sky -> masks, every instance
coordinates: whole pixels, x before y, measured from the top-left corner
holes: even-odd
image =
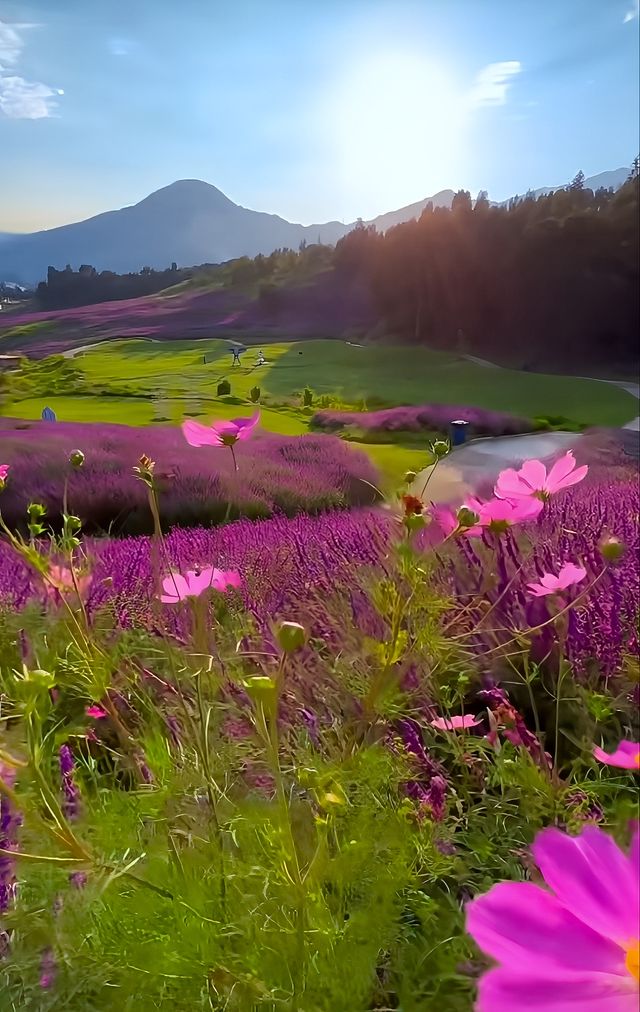
[[[25,232],[59,225],[133,203],[179,178],[198,178],[214,184],[238,204],[304,223],[372,217],[449,188],[486,189],[494,201],[541,186],[562,184],[581,169],[588,175],[630,164],[640,147],[638,82],[639,0],[185,0],[0,0],[0,232]]]

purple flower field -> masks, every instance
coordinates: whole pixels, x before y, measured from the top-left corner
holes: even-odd
[[[619,669],[626,655],[638,655],[637,617],[639,580],[639,490],[634,479],[611,482],[592,483],[560,494],[548,504],[537,522],[523,525],[517,536],[485,541],[462,539],[441,553],[448,564],[440,568],[445,589],[458,595],[461,628],[468,628],[484,646],[492,646],[496,629],[525,628],[545,621],[549,615],[547,601],[532,599],[525,585],[568,561],[579,561],[588,571],[587,595],[571,612],[567,634],[567,654],[579,672],[594,669],[605,676]],[[375,616],[366,591],[369,577],[385,573],[393,527],[389,514],[382,511],[356,510],[315,517],[277,518],[257,523],[244,520],[216,530],[174,530],[166,539],[167,565],[183,571],[196,565],[238,570],[243,576],[243,603],[260,624],[278,617],[302,621],[315,634],[332,640],[339,625],[343,637],[355,626],[371,635]],[[93,583],[88,602],[90,612],[108,603],[123,623],[151,621],[149,588],[153,585],[149,540],[145,538],[88,541],[87,549],[93,560]],[[22,607],[32,595],[42,595],[43,589],[9,548],[0,546],[0,600],[6,607]],[[619,562],[605,569],[597,547],[600,537],[611,532],[623,541],[627,550]],[[479,627],[477,615],[463,611],[471,597],[495,603],[491,621]],[[534,643],[541,658],[553,653],[554,645],[551,625]],[[334,602],[352,611],[349,621],[335,622]]]
[[[189,447],[179,427],[135,428],[121,425],[31,422],[4,419],[0,421],[2,463],[10,465],[10,473],[0,507],[8,525],[24,524],[25,510],[31,500],[46,505],[50,522],[57,523],[62,509],[64,485],[67,479],[69,509],[81,518],[87,533],[143,534],[153,530],[145,486],[131,472],[143,453],[152,454],[156,462],[161,513],[165,526],[210,526],[240,517],[265,518],[280,513],[289,516],[302,512],[313,514],[328,509],[373,504],[377,474],[366,455],[347,446],[338,438],[326,435],[290,437],[261,433],[236,447],[237,472],[227,448]],[[68,463],[69,453],[80,448],[85,455],[85,465],[77,471]]]
[[[451,422],[458,419],[468,421],[471,425],[474,433],[484,435],[508,435],[533,431],[535,427],[532,421],[507,414],[475,407],[441,404],[431,404],[419,406],[404,406],[369,412],[345,412],[330,410],[319,411],[312,418],[312,427],[332,432],[339,432],[353,426],[368,434],[377,434],[403,432],[421,432],[437,430],[446,430]]]

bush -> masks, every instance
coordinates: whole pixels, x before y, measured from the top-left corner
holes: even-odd
[[[534,421],[482,408],[440,404],[429,404],[389,408],[384,410],[355,412],[331,410],[317,411],[312,420],[313,428],[331,432],[340,432],[356,426],[370,434],[386,434],[406,432],[421,433],[437,431],[447,433],[451,420],[464,419],[470,423],[473,433],[477,435],[509,435],[534,431],[537,425]]]
[[[254,386],[250,392],[250,398],[253,403],[259,403],[261,395],[261,390],[259,386]]]
[[[314,397],[313,392],[309,387],[305,387],[303,394],[303,404],[306,408],[312,406]]]
[[[231,394],[231,385],[228,380],[223,380],[218,384],[217,389],[217,394],[219,397],[226,396]]]

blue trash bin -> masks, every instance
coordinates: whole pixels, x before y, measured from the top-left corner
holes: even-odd
[[[450,423],[449,432],[452,447],[463,445],[466,441],[468,433],[469,422],[465,420],[455,420]]]

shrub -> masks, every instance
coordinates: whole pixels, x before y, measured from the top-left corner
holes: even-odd
[[[334,432],[353,426],[371,433],[415,432],[420,433],[437,430],[446,433],[451,422],[457,419],[463,419],[470,422],[474,433],[480,435],[508,435],[533,431],[537,427],[533,421],[485,409],[441,404],[431,404],[419,406],[405,406],[376,411],[350,412],[325,410],[317,412],[311,421],[314,428]]]
[[[223,380],[218,384],[217,389],[217,395],[220,397],[227,396],[231,394],[231,385],[229,381]]]
[[[250,398],[253,403],[259,403],[261,395],[261,390],[259,386],[254,386],[250,392]]]
[[[309,387],[305,387],[302,398],[303,406],[308,407],[312,406],[314,397],[313,392]]]

